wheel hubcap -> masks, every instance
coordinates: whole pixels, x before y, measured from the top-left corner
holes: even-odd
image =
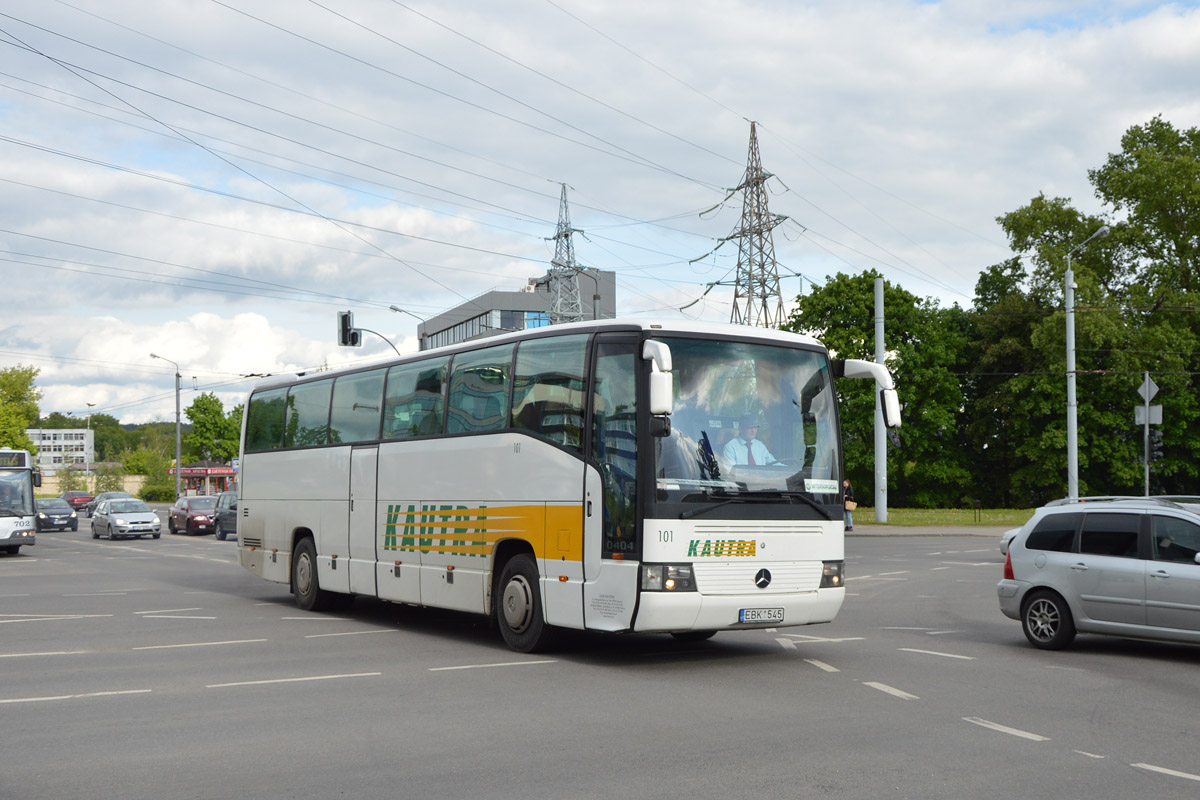
[[[1040,600],[1031,605],[1027,617],[1030,629],[1034,636],[1041,641],[1047,641],[1053,638],[1057,631],[1060,623],[1059,613],[1054,604],[1044,600]]]
[[[522,633],[528,628],[532,617],[533,604],[532,599],[532,590],[527,580],[522,576],[514,576],[506,586],[502,600],[502,609],[505,622],[511,630],[517,633]]]
[[[300,594],[306,594],[310,591],[312,575],[312,566],[310,560],[306,555],[302,555],[297,562],[295,579],[297,590]]]

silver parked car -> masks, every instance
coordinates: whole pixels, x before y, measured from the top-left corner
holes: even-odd
[[[1200,505],[1180,503],[1161,498],[1140,498],[1058,503],[1042,508],[1008,541],[1004,575],[997,587],[1001,611],[1009,618],[1021,621],[1027,640],[1040,649],[1060,649],[1071,643],[1078,632],[1200,643]]]
[[[92,538],[97,539],[103,532],[111,541],[117,538],[149,536],[159,540],[161,534],[161,522],[159,518],[144,501],[134,498],[117,498],[102,501],[96,508],[91,521]]]

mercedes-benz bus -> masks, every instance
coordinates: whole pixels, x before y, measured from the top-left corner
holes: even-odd
[[[33,456],[27,451],[0,447],[0,552],[17,555],[21,546],[35,545],[36,541],[36,528],[34,496],[34,488],[41,485],[41,474],[36,470]]]
[[[833,361],[823,345],[811,337],[759,328],[686,322],[608,320],[561,325],[499,335],[351,369],[267,378],[251,390],[243,420],[238,530],[240,564],[262,578],[288,585],[301,609],[318,610],[343,594],[492,615],[509,647],[528,653],[545,647],[558,627],[609,632],[659,632],[683,638],[705,638],[719,631],[807,625],[832,621],[844,600],[844,519],[840,486],[844,469],[835,382],[840,376],[875,379],[889,425],[900,424],[895,390],[885,367],[867,361]],[[753,428],[763,447],[752,463],[726,456],[726,444]]]

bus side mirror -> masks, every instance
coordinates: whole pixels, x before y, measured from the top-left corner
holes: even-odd
[[[901,425],[901,419],[900,406],[896,389],[883,389],[880,391],[881,405],[885,427],[890,428],[899,428]]]
[[[673,410],[673,379],[671,374],[672,364],[671,351],[665,343],[653,340],[646,340],[643,345],[642,359],[651,362],[649,409],[651,415],[670,415]]]
[[[42,487],[42,474],[39,472],[33,472],[32,475],[33,487]]]

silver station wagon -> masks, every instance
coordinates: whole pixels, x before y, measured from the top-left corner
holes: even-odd
[[[1171,641],[1200,643],[1200,506],[1157,498],[1058,503],[1041,509],[1008,541],[1004,575],[997,588],[1001,611],[1008,617],[1020,621],[1029,643],[1041,649],[1060,649],[1070,644],[1079,632]]]

